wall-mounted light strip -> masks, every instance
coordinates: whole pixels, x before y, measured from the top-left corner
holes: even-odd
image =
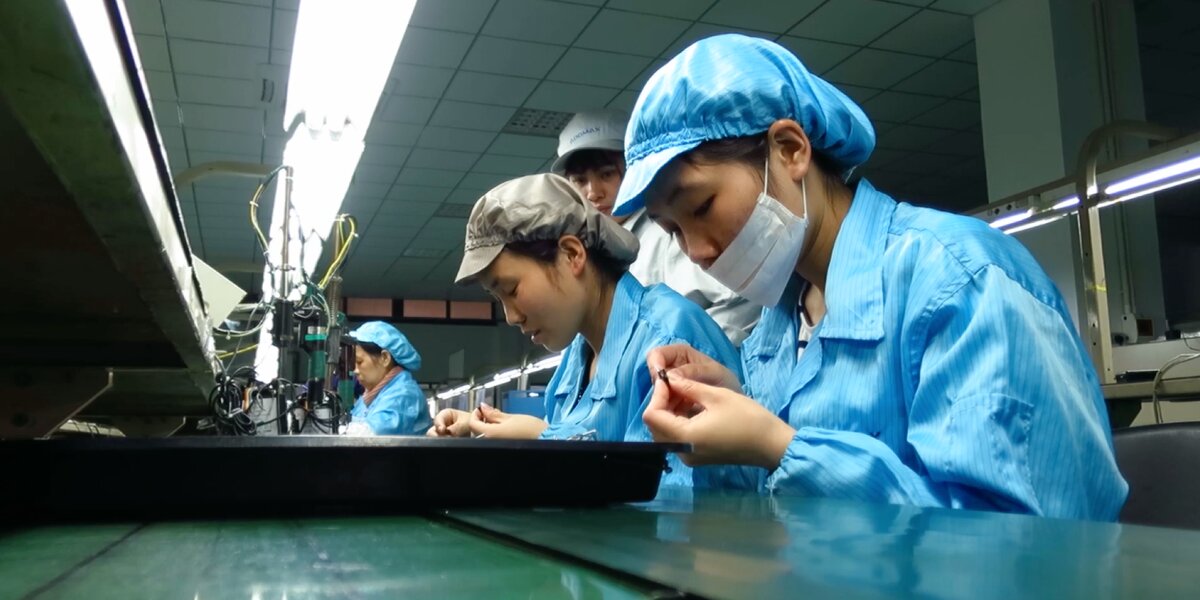
[[[1153,148],[1149,154],[1125,163],[1107,167],[1097,173],[1097,186],[1089,190],[1092,198],[1102,188],[1104,196],[1096,206],[1102,208],[1200,180],[1200,133],[1176,141],[1163,143]],[[1075,192],[1075,179],[1068,177],[1039,188],[993,203],[972,214],[988,222],[991,226],[1011,234],[1046,225],[1078,211],[1081,202]]]

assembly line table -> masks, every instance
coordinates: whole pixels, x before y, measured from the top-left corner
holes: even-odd
[[[441,511],[425,515],[34,526],[0,535],[0,598],[389,598],[393,597],[584,598],[849,598],[900,597],[943,598],[1200,598],[1200,532],[1138,526],[806,498],[788,498],[664,488],[656,501],[603,508]]]

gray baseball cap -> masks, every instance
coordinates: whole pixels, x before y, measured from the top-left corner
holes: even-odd
[[[510,180],[492,189],[477,201],[469,217],[465,238],[465,253],[455,280],[457,284],[470,283],[493,262],[507,243],[549,240],[557,240],[567,234],[578,236],[589,251],[601,253],[627,265],[635,260],[639,247],[636,236],[592,207],[565,178],[555,174],[543,173]]]
[[[629,117],[627,113],[613,109],[606,109],[597,111],[577,113],[567,124],[559,135],[558,156],[552,164],[551,170],[556,173],[563,174],[570,156],[576,152],[590,149],[609,150],[621,152],[624,150],[624,138]]]

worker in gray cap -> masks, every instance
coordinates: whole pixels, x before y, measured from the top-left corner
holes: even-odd
[[[564,176],[596,209],[612,218],[639,239],[641,251],[629,270],[644,285],[663,283],[703,308],[717,323],[737,347],[746,338],[758,320],[761,310],[723,285],[688,259],[668,233],[653,223],[644,210],[618,217],[611,213],[625,172],[624,137],[628,115],[615,109],[578,113],[564,128],[559,137],[558,156],[551,167],[554,172]]]
[[[538,174],[509,181],[488,192],[474,206],[466,228],[465,253],[455,282],[477,282],[503,305],[507,323],[551,351],[563,351],[562,359],[546,390],[546,421],[527,415],[507,414],[485,405],[474,414],[447,408],[437,415],[431,435],[446,436],[485,435],[492,438],[594,439],[606,441],[650,441],[641,415],[655,385],[644,361],[648,350],[668,343],[685,343],[740,374],[739,354],[714,321],[701,309],[664,285],[644,286],[627,271],[638,255],[638,238],[592,207],[565,178],[552,174]],[[673,456],[670,483],[691,485],[691,471]]]

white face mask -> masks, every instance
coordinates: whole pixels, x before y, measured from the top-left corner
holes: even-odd
[[[764,187],[748,220],[733,240],[706,272],[724,285],[751,302],[766,307],[773,307],[778,303],[799,259],[808,226],[806,188],[803,178],[801,182],[805,218],[797,217],[786,207],[766,192],[769,179],[769,158],[764,171]]]

